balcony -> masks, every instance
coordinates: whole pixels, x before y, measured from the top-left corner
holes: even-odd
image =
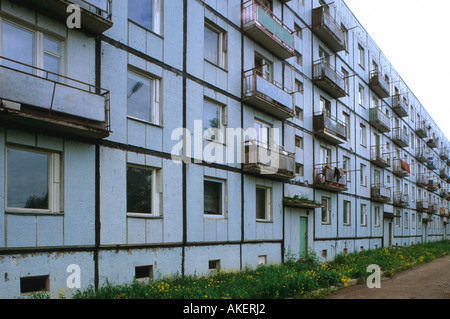
[[[440,197],[445,199],[447,198],[449,194],[447,189],[443,188],[442,188],[439,193]]]
[[[434,214],[437,213],[438,209],[438,204],[432,201],[433,202],[429,202],[428,207],[429,208],[425,211],[430,214]]]
[[[427,189],[428,191],[433,192],[437,191],[438,187],[439,189],[439,184],[437,180],[433,178],[432,178],[428,180]]]
[[[406,161],[398,159],[395,159],[393,163],[393,173],[396,175],[400,177],[408,177],[410,173],[410,167],[408,163]]]
[[[282,180],[289,180],[295,178],[295,154],[287,152],[282,148],[280,147],[269,146],[255,140],[251,140],[244,143],[244,150],[245,158],[243,166],[244,171],[265,177],[274,178]]]
[[[257,0],[250,0],[242,4],[242,28],[246,35],[277,56],[282,60],[295,56],[293,32],[267,8]]]
[[[387,203],[391,201],[391,192],[390,188],[384,186],[384,185],[378,184],[380,185],[373,185],[371,189],[371,199],[374,201],[378,202]]]
[[[404,194],[404,193],[400,191],[396,191],[394,192],[393,201],[393,205],[398,207],[402,207],[404,208],[409,206],[409,198],[408,194]]]
[[[347,182],[347,172],[344,170],[337,167],[333,167],[332,165],[322,164],[314,166],[314,186],[320,189],[338,192],[348,191]]]
[[[371,147],[371,163],[372,163],[380,167],[385,168],[390,167],[391,162],[390,158],[390,154],[387,150],[380,146],[375,145]]]
[[[421,121],[417,123],[416,124],[416,128],[415,126],[416,132],[416,133],[419,137],[423,138],[427,138],[428,136],[428,130],[426,121]]]
[[[416,154],[415,156],[418,161],[422,163],[426,163],[428,161],[429,153],[430,153],[428,149],[424,147],[421,147],[416,149]]]
[[[416,203],[416,210],[420,212],[427,212],[429,208],[429,206],[428,201],[419,199]]]
[[[323,42],[335,53],[342,51],[346,49],[346,37],[345,33],[342,29],[330,15],[324,6],[322,6],[312,10],[312,30],[315,35]]]
[[[314,133],[317,136],[335,145],[346,143],[347,139],[346,133],[347,133],[346,125],[342,122],[332,117],[325,112],[323,112],[318,114],[314,115],[313,123]]]
[[[417,175],[416,184],[417,186],[422,187],[427,187],[428,183],[428,176],[425,174],[422,173]]]
[[[265,75],[257,68],[244,72],[243,78],[244,76],[243,98],[245,102],[279,119],[283,120],[294,117],[293,104],[293,96],[290,90],[286,88],[282,85],[275,81],[269,76]]]
[[[72,79],[5,58],[0,57],[0,79],[0,122],[2,126],[37,130],[47,133],[56,133],[67,136],[76,136],[99,139],[109,136],[110,130],[109,107],[109,91],[97,88],[92,85]]]
[[[408,115],[408,103],[406,97],[400,94],[399,94],[392,96],[392,108],[395,113],[400,117],[407,117]]]
[[[380,132],[385,133],[390,132],[390,120],[388,116],[384,113],[383,113],[381,109],[377,108],[371,108],[369,112],[369,118],[370,124],[379,130]]]
[[[434,133],[430,137],[427,142],[427,145],[431,148],[438,148],[438,146],[439,138],[436,137]]]
[[[426,164],[427,168],[434,171],[435,170],[437,169],[436,162],[434,158],[432,157],[428,157]]]
[[[375,70],[370,73],[369,85],[372,90],[381,98],[386,98],[390,96],[390,85],[387,79],[382,75],[381,71],[377,70]]]
[[[394,128],[392,132],[392,141],[398,146],[404,148],[409,146],[409,138],[407,130],[402,128]]]
[[[327,62],[323,59],[319,59],[321,60],[315,62],[313,68],[313,83],[319,87],[335,99],[347,96],[346,95],[345,86],[345,81],[342,75],[341,75]]]
[[[447,168],[441,168],[439,171],[439,176],[446,181],[449,179],[449,175],[448,170]]]
[[[81,31],[86,31],[93,34],[102,34],[113,26],[112,17],[112,0],[48,0],[44,1],[40,0],[16,0],[14,1],[33,10],[55,19],[65,24],[70,13],[67,12],[68,6],[72,4],[76,4],[80,7],[81,21]]]

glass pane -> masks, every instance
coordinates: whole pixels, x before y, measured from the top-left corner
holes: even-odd
[[[266,219],[267,200],[266,196],[267,190],[262,188],[257,188],[256,191],[256,219]]]
[[[128,0],[128,18],[134,22],[147,29],[153,31],[153,0]]]
[[[127,212],[139,213],[143,213],[152,214],[152,175],[153,171],[148,169],[144,169],[133,167],[127,167]]]
[[[44,37],[44,49],[53,53],[58,54],[60,53],[60,42],[47,37]]]
[[[222,183],[218,182],[208,181],[204,181],[204,213],[214,215],[222,215]]]
[[[8,148],[7,153],[7,206],[11,208],[45,209],[49,209],[49,202],[48,198],[49,192],[49,155],[41,153],[20,150],[16,149]]]
[[[219,140],[220,136],[220,116],[221,108],[219,105],[206,101],[204,103],[204,119],[203,123],[204,129],[204,137],[213,140]]]
[[[205,27],[205,36],[204,34],[205,40],[204,48],[205,52],[205,59],[214,64],[218,65],[218,48],[219,34],[213,31],[207,27]]]
[[[34,66],[34,33],[6,22],[2,22],[2,55],[7,58],[29,65]],[[2,61],[3,65],[32,74],[32,69],[16,63],[7,61]]]
[[[153,85],[152,81],[150,80],[132,73],[128,73],[128,101],[127,105],[128,110],[127,115],[149,122],[151,122],[152,118],[151,114]]]
[[[53,74],[48,74],[48,79],[52,80],[53,81],[58,81],[59,79],[60,78],[55,74],[59,74],[60,74],[60,59],[57,57],[51,55],[45,54],[44,55],[44,69],[50,72],[55,73]]]

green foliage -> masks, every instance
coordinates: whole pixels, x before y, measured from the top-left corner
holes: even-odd
[[[208,276],[168,276],[161,279],[143,283],[135,281],[129,284],[115,285],[107,281],[95,292],[92,286],[85,290],[76,292],[73,298],[128,299],[270,299],[277,299],[304,296],[308,293],[321,289],[328,291],[328,287],[335,286],[339,287],[346,286],[351,279],[363,279],[369,275],[366,270],[369,265],[376,264],[389,275],[397,271],[407,269],[419,264],[426,263],[450,253],[450,241],[444,241],[399,248],[383,248],[344,255],[339,253],[333,261],[321,264],[314,251],[309,251],[308,257],[296,261],[289,252],[285,263],[281,265],[261,265],[254,269],[246,266],[242,271],[230,270],[223,270]]]

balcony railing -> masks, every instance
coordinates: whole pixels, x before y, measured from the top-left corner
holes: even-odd
[[[416,133],[419,137],[423,138],[427,138],[428,136],[428,130],[426,121],[421,121],[417,123],[416,124]]]
[[[258,0],[250,0],[242,4],[242,27],[247,36],[251,38],[283,60],[294,56],[295,54],[293,32],[265,6]]]
[[[377,70],[375,70],[370,73],[369,87],[381,98],[386,98],[390,96],[390,85],[387,79],[382,75],[381,71]]]
[[[448,168],[446,166],[445,168],[441,168],[439,171],[439,176],[446,181],[448,180],[449,176]]]
[[[429,200],[428,205],[428,209],[426,211],[427,213],[432,214],[437,213],[438,209],[438,205],[435,201],[431,201],[431,203]]]
[[[395,113],[400,117],[407,117],[408,115],[408,103],[406,97],[400,94],[399,94],[392,96],[392,108]]]
[[[380,132],[385,133],[390,132],[390,120],[388,116],[384,113],[383,113],[381,109],[377,108],[371,108],[369,112],[369,118],[370,124],[379,130]]]
[[[346,191],[348,190],[347,183],[347,172],[344,170],[332,165],[325,164],[321,164],[314,167],[314,186],[321,189],[339,192]]]
[[[274,80],[271,76],[266,75],[261,72],[260,68],[255,68],[245,72],[243,76],[244,77],[243,98],[247,103],[268,113],[282,120],[294,117],[293,104],[293,96],[290,90]]]
[[[433,170],[433,171],[437,169],[436,162],[436,160],[431,156],[430,158],[430,155],[427,159],[426,165],[428,169]]]
[[[371,192],[371,199],[374,201],[380,202],[387,203],[391,201],[391,192],[390,188],[380,184],[375,184],[377,185],[372,185]]]
[[[416,202],[416,210],[420,212],[427,212],[429,208],[429,204],[428,201],[420,199]]]
[[[416,158],[419,162],[424,163],[426,163],[428,160],[430,152],[429,152],[428,148],[424,147],[418,147],[416,150]]]
[[[445,161],[446,161],[450,158],[449,155],[449,149],[445,147],[440,150],[440,158]]]
[[[269,177],[284,180],[289,180],[295,178],[295,154],[285,151],[282,147],[270,146],[252,139],[244,143],[244,154],[245,154],[243,167],[245,171],[265,177]]]
[[[439,143],[437,142],[439,142],[439,138],[435,136],[434,132],[433,134],[430,134],[430,136],[427,142],[427,145],[431,148],[437,148]]]
[[[5,126],[34,128],[45,131],[62,133],[69,136],[73,135],[97,139],[107,137],[110,132],[110,95],[108,91],[83,82],[9,59],[0,57],[0,120]]]
[[[15,0],[20,4],[56,19],[65,24],[69,14],[67,11],[69,5],[74,4],[80,6],[80,14],[81,30],[96,34],[101,34],[113,26],[112,19],[112,0],[44,0],[46,1],[38,0]]]
[[[402,128],[397,127],[392,130],[392,141],[397,145],[402,148],[410,146],[409,145],[409,138],[407,130]]]
[[[445,199],[447,198],[449,194],[447,189],[443,188],[442,187],[439,193],[440,197]]]
[[[410,168],[409,164],[405,161],[400,159],[395,159],[393,162],[393,173],[398,176],[401,177],[405,177],[409,176],[410,172]]]
[[[327,93],[334,98],[340,98],[346,96],[345,85],[345,81],[342,75],[337,72],[325,59],[320,59],[314,63],[313,70],[313,83],[319,87]]]
[[[409,205],[409,196],[401,191],[395,191],[394,194],[393,198],[393,202],[394,206],[404,207],[408,207]]]
[[[313,123],[314,131],[315,135],[320,137],[335,145],[342,144],[347,141],[347,132],[346,125],[342,122],[332,117],[325,112],[322,112],[314,115]]]
[[[391,162],[390,158],[390,154],[386,149],[381,146],[376,145],[371,147],[371,162],[376,165],[380,167],[385,168],[390,167]]]
[[[427,187],[429,178],[427,174],[421,173],[422,174],[418,174],[416,180],[416,185],[420,187]]]
[[[433,192],[437,191],[439,187],[439,183],[435,178],[431,178],[428,180],[427,189],[428,191]]]
[[[346,49],[346,37],[345,33],[342,29],[330,15],[324,6],[322,6],[312,10],[312,31],[335,53],[342,51]]]

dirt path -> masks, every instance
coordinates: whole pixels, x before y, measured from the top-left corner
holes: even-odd
[[[324,299],[450,299],[450,256],[448,256],[434,261],[428,264],[418,266],[406,271],[396,274],[391,278],[381,280],[381,289],[370,289],[364,284],[351,287],[341,290],[334,294],[325,297]]]

